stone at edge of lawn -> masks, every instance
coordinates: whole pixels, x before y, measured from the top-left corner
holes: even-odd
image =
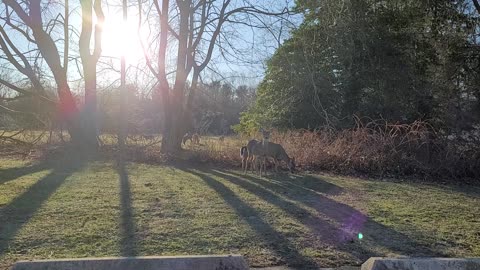
[[[424,270],[480,270],[480,258],[407,258],[392,258],[372,257],[362,264],[361,270]]]
[[[97,258],[73,259],[46,260],[36,261],[23,261],[15,263],[12,270],[62,270],[66,269],[73,270],[105,270],[109,269],[124,270],[142,269],[143,270],[188,270],[192,269],[201,270],[248,270],[248,266],[242,255],[214,255],[210,256],[171,256],[149,257]]]

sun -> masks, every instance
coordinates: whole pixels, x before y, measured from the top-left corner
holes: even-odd
[[[126,23],[122,20],[121,16],[116,15],[106,17],[103,27],[102,44],[102,52],[103,56],[119,58],[124,54],[128,64],[135,65],[143,59],[144,55],[139,39],[143,36],[138,34],[138,27],[136,23],[129,21]]]

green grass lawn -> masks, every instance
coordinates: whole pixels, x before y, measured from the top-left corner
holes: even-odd
[[[480,256],[480,189],[473,187],[457,187],[395,182],[374,181],[326,175],[272,175],[266,178],[246,176],[235,170],[226,170],[213,167],[166,166],[129,163],[125,166],[99,161],[87,163],[72,155],[67,160],[35,164],[14,160],[0,159],[0,269],[7,269],[15,260],[97,256],[116,256],[238,253],[244,255],[252,266],[290,265],[300,267],[319,266],[358,265],[371,256],[413,255],[418,256]],[[364,236],[358,240],[359,232]]]

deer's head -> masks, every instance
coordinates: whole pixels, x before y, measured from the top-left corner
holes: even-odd
[[[290,159],[289,160],[287,165],[290,172],[290,173],[294,173],[295,171],[296,164],[295,163],[295,158],[293,157]]]
[[[271,132],[267,130],[264,130],[263,128],[261,129],[260,130],[262,134],[263,139],[265,140],[269,140],[270,136],[270,134]]]

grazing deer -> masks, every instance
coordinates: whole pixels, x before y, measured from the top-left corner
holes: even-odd
[[[195,132],[192,136],[192,139],[191,139],[193,143],[193,144],[198,145],[200,144],[200,138],[198,134],[196,133]]]
[[[184,146],[188,140],[192,141],[192,135],[190,133],[187,133],[183,136],[182,143]]]
[[[278,163],[283,160],[287,165],[288,168],[291,173],[293,173],[295,169],[295,159],[294,157],[290,158],[286,152],[282,145],[275,143],[271,142],[268,142],[268,146],[265,151],[265,157],[272,157],[274,161],[275,167],[275,171],[278,172]]]
[[[199,144],[200,142],[199,135],[197,133],[189,134],[191,133],[187,133],[183,136],[182,143],[184,146],[189,139],[193,144]]]

